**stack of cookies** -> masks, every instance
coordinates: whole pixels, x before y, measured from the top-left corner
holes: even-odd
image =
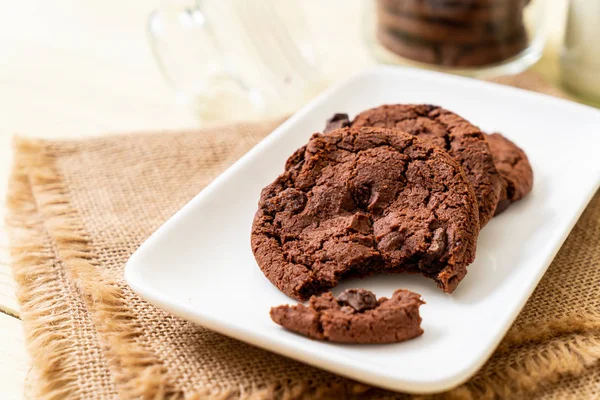
[[[473,67],[494,64],[516,55],[527,47],[528,41],[523,19],[523,11],[529,0],[377,0],[377,38],[385,48],[403,57],[425,63],[456,67]]]
[[[412,335],[420,334],[418,308],[422,304],[417,295],[404,292],[392,298],[376,301],[374,295],[352,293],[352,301],[321,294],[337,285],[341,279],[352,276],[364,277],[376,273],[404,273],[419,274],[431,279],[446,293],[452,293],[467,273],[467,266],[474,262],[478,233],[492,217],[526,195],[532,188],[533,174],[525,153],[501,134],[487,135],[457,114],[433,105],[399,105],[382,106],[362,112],[351,121],[346,114],[336,114],[328,121],[323,133],[314,134],[307,144],[290,156],[282,174],[262,191],[252,228],[251,243],[257,263],[267,278],[285,294],[302,301],[314,296],[311,307],[299,306],[272,309],[272,317],[276,322],[312,337],[330,340],[340,337],[329,323],[333,320],[345,326],[356,324],[356,330],[338,341],[367,343],[405,340]],[[362,327],[379,323],[378,318],[398,324],[410,321],[410,327],[401,334],[375,338],[371,333],[358,334]],[[332,329],[331,335],[323,335],[325,325]],[[323,298],[327,306],[316,307]],[[308,322],[313,327],[306,332]]]

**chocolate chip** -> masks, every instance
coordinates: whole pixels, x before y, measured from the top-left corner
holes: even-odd
[[[444,229],[440,227],[434,231],[433,237],[430,246],[428,250],[428,255],[433,258],[437,258],[445,251],[446,247],[446,233]]]
[[[369,186],[362,184],[363,185],[351,186],[351,196],[357,208],[366,209],[369,205],[371,197],[371,189]]]
[[[438,261],[441,255],[443,254],[447,247],[447,235],[445,229],[441,227],[439,227],[434,230],[431,240],[431,242],[427,250],[419,261],[418,266],[421,271],[431,274],[439,272],[444,267]]]
[[[350,121],[348,115],[343,113],[335,113],[331,118],[327,120],[325,129],[323,133],[327,133],[334,130],[339,129],[350,126]]]
[[[378,303],[375,295],[371,292],[364,289],[347,289],[338,296],[337,300],[340,305],[347,305],[352,307],[355,311],[361,312],[366,310],[375,308]]]

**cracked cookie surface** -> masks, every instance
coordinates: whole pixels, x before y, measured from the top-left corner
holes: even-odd
[[[311,297],[308,307],[301,304],[292,306],[284,305],[272,308],[270,314],[273,321],[290,330],[314,339],[345,343],[357,343],[368,344],[400,342],[420,336],[423,332],[420,326],[421,322],[419,308],[423,303],[419,294],[404,290],[396,290],[390,300],[382,296],[378,301],[372,292],[362,289],[348,289],[340,294],[336,299],[331,292]]]
[[[503,187],[501,192],[499,201],[496,208],[495,215],[499,214],[508,208],[510,204],[521,199],[531,191],[533,186],[533,171],[531,165],[525,152],[514,143],[499,133],[493,133],[486,136],[493,156],[496,167],[503,179]]]
[[[348,276],[366,276],[377,272],[398,273],[419,273],[435,280],[442,290],[451,293],[466,274],[466,268],[474,259],[479,226],[477,206],[472,189],[461,167],[445,152],[409,134],[382,128],[344,128],[325,134],[315,134],[304,148],[294,153],[286,171],[262,191],[252,228],[251,243],[257,263],[267,278],[282,291],[293,298],[303,300],[336,286],[341,279]]]
[[[397,129],[426,140],[449,153],[463,167],[468,178],[473,187],[479,209],[479,221],[482,228],[493,217],[502,189],[502,179],[495,166],[492,154],[484,135],[478,128],[456,114],[437,106],[425,105],[398,104],[396,105],[385,105],[365,111],[357,115],[352,122],[351,127],[358,127],[367,126]]]

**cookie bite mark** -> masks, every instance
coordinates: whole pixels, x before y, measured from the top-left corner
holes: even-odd
[[[267,278],[282,291],[293,298],[303,300],[336,286],[341,279],[350,276],[362,277],[375,273],[417,272],[435,280],[439,287],[450,294],[465,275],[467,265],[473,261],[479,227],[477,207],[473,192],[462,169],[448,154],[409,134],[378,128],[344,128],[325,134],[315,135],[296,158],[297,162],[263,190],[252,228],[251,242],[256,261]]]
[[[312,296],[308,306],[300,304],[291,306],[285,305],[271,308],[270,314],[273,321],[287,329],[314,339],[341,343],[372,344],[395,343],[411,339],[422,335],[423,331],[420,326],[421,322],[419,308],[424,302],[419,294],[400,289],[395,291],[390,299],[383,297],[379,299],[371,292],[364,289],[348,289],[335,298],[330,291],[319,296]]]
[[[423,104],[419,105],[403,104],[385,105],[365,111],[356,116],[352,123],[351,127],[375,127],[388,128],[411,134],[427,141],[438,148],[448,152],[463,168],[475,192],[479,209],[479,221],[482,228],[492,218],[502,190],[502,179],[495,165],[490,149],[483,133],[478,128],[459,116],[438,106]]]

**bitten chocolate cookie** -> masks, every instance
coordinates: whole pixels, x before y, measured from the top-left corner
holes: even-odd
[[[314,134],[303,150],[296,152],[286,171],[262,191],[252,228],[251,243],[257,263],[267,278],[282,291],[293,298],[303,300],[337,285],[340,279],[347,276],[364,276],[378,272],[399,273],[403,272],[418,273],[434,279],[440,288],[450,294],[466,274],[468,266],[474,259],[479,226],[477,207],[473,191],[462,169],[448,154],[429,143],[406,133],[380,128],[343,128],[324,134]]]
[[[348,289],[340,294],[337,299],[329,292],[318,296],[312,296],[308,307],[301,304],[292,306],[286,305],[271,308],[270,315],[274,322],[290,330],[314,339],[344,343],[375,344],[400,342],[420,336],[423,332],[420,326],[422,320],[419,314],[419,308],[423,303],[419,294],[404,290],[396,290],[390,300],[382,296],[378,301],[372,292],[362,289]]]
[[[412,134],[428,141],[437,147],[446,151],[462,165],[475,193],[479,209],[479,220],[482,228],[492,218],[501,193],[503,183],[500,175],[495,166],[493,158],[484,135],[478,128],[454,113],[433,105],[385,105],[365,111],[356,116],[352,123],[352,127],[368,126],[390,128]]]
[[[533,182],[533,171],[525,152],[514,143],[499,133],[486,135],[494,160],[495,164],[503,179],[503,188],[495,213],[497,215],[507,209],[510,204],[521,199],[532,190]]]

